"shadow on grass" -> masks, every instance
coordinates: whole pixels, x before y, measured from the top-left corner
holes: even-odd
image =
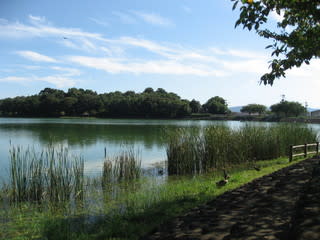
[[[57,218],[49,219],[44,223],[42,231],[43,239],[54,240],[58,240],[62,239],[67,240],[81,240],[124,239],[138,239],[147,234],[153,232],[157,226],[177,215],[182,213],[195,206],[195,203],[199,202],[198,198],[192,197],[188,197],[175,201],[162,201],[149,207],[146,209],[139,211],[129,209],[128,213],[124,215],[102,216],[93,216],[83,215],[75,217],[63,218],[65,219]]]

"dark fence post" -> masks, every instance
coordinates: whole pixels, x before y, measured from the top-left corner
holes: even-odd
[[[106,146],[104,149],[104,158],[108,157],[107,156]]]
[[[304,146],[304,157],[307,157],[307,143],[305,143]]]
[[[290,145],[289,152],[289,162],[292,162],[293,156],[293,145]]]

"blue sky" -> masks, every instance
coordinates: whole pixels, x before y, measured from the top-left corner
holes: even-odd
[[[267,71],[270,58],[270,51],[264,48],[271,43],[257,36],[254,32],[249,32],[240,28],[234,29],[234,24],[238,17],[238,11],[232,11],[232,1],[226,0],[107,0],[0,0],[0,98],[35,94],[47,86],[66,90],[71,87],[91,89],[100,93],[104,92],[133,90],[137,92],[143,91],[146,87],[161,88],[177,93],[182,97],[190,100],[194,98],[204,103],[209,98],[217,95],[225,98],[230,106],[237,106],[253,103],[269,105],[279,102],[283,93],[289,101],[307,102],[310,107],[319,108],[320,63],[318,59],[311,61],[311,65],[291,70],[285,79],[276,80],[272,87],[259,84],[260,76]],[[269,25],[275,24],[280,17],[273,13]]]

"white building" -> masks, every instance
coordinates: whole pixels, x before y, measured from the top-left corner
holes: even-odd
[[[317,111],[312,111],[311,113],[311,117],[314,118],[320,118],[320,110],[315,110]]]

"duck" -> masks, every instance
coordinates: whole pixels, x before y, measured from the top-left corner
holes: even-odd
[[[260,171],[262,169],[260,167],[255,165],[255,166],[252,167],[257,171]]]
[[[223,169],[224,179],[229,179],[230,177],[227,173],[225,169]]]
[[[216,186],[221,187],[221,186],[225,186],[228,182],[228,179],[225,179],[221,180],[217,182],[216,181]]]
[[[217,182],[216,181],[216,186],[220,187],[226,185],[228,182],[228,180],[230,177],[227,173],[225,169],[223,169],[223,171],[224,179]]]

